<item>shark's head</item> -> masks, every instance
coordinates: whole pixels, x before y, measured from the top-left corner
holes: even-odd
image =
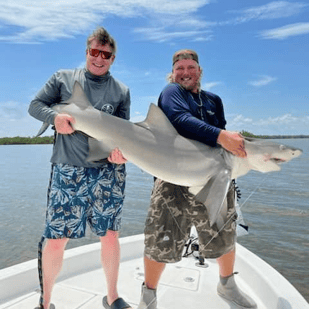
[[[302,150],[289,146],[269,141],[263,140],[251,140],[245,142],[245,147],[247,151],[248,156],[247,158],[251,168],[258,171],[263,172],[279,171],[281,169],[280,164],[291,160],[298,157],[302,154]]]
[[[269,160],[270,160],[275,163],[282,163],[287,162],[293,159],[298,157],[302,154],[302,150],[288,146],[281,144],[280,144],[276,153],[276,151],[272,153],[268,154],[270,155]]]

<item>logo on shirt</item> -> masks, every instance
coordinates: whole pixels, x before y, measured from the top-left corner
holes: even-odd
[[[112,115],[114,112],[114,107],[110,104],[105,104],[104,106],[103,104],[102,111]]]
[[[207,110],[207,113],[211,116],[213,116],[215,113],[212,111],[211,110]]]

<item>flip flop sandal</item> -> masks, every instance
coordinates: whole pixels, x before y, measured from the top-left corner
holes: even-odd
[[[109,309],[121,309],[130,308],[132,307],[121,298],[116,299],[111,305],[108,305],[107,298],[107,296],[106,295],[103,299],[103,304],[104,308]]]
[[[50,304],[50,309],[55,309],[55,305],[54,304]],[[35,309],[42,309],[42,307],[38,306],[38,307],[33,308]]]

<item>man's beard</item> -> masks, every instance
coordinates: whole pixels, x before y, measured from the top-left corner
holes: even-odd
[[[181,83],[179,83],[182,87],[188,91],[192,91],[195,90],[200,91],[200,83],[199,81],[193,84],[186,85]]]

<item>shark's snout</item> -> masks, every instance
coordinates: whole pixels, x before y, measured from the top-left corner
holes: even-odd
[[[291,159],[295,158],[300,156],[303,152],[301,149],[292,149],[290,152]]]
[[[289,147],[284,145],[280,145],[280,148],[281,152],[274,155],[270,158],[270,160],[277,164],[290,161],[291,160],[298,157],[302,154],[303,151],[300,149],[289,148]]]
[[[302,150],[298,149],[294,151],[293,150],[292,155],[296,157],[300,156],[303,152]]]

